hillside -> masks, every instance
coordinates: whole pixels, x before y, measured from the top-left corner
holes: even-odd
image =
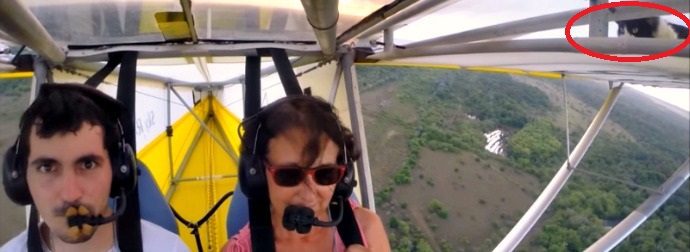
[[[371,167],[379,212],[387,225],[392,247],[398,251],[486,251],[493,249],[535,199],[565,159],[566,147],[565,114],[561,81],[509,75],[451,70],[404,67],[358,66],[357,70]],[[610,118],[578,168],[629,182],[624,184],[576,172],[520,248],[531,251],[581,251],[605,232],[605,226],[622,219],[649,195],[634,185],[657,187],[688,157],[688,121],[636,90],[624,89]],[[686,185],[653,217],[618,247],[616,251],[629,251],[654,241],[664,248],[685,250],[690,244],[688,189]],[[576,144],[606,96],[607,84],[568,80],[568,110],[572,149]],[[501,156],[484,150],[486,140],[483,134],[501,129],[505,153]]]
[[[18,126],[19,118],[24,109],[28,106],[31,79],[22,79],[4,80],[0,79],[0,150],[4,153],[14,142],[18,133]],[[3,244],[16,235],[25,227],[24,222],[25,219],[24,208],[16,205],[9,200],[3,191],[0,195],[0,223],[2,223],[2,228],[0,228],[0,244]],[[2,177],[2,173],[0,173],[0,180]]]

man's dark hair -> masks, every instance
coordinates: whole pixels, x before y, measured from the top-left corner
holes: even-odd
[[[302,154],[302,161],[308,164],[312,164],[318,156],[321,138],[324,133],[339,147],[338,161],[342,163],[344,154],[343,145],[344,141],[350,160],[357,160],[360,154],[355,148],[354,136],[349,129],[344,126],[337,115],[334,107],[323,99],[318,97],[300,95],[282,98],[263,108],[257,116],[246,119],[240,126],[245,131],[241,135],[242,151],[252,153],[256,143],[256,155],[265,159],[267,153],[269,140],[292,128],[299,128],[305,130],[308,137],[306,146]],[[260,135],[255,144],[255,138],[259,124],[261,124]]]
[[[104,147],[108,152],[111,159],[118,147],[118,143],[121,134],[117,125],[119,117],[122,112],[123,107],[121,103],[99,90],[86,85],[68,83],[70,84],[43,84],[35,100],[23,114],[20,120],[20,128],[18,161],[23,163],[26,168],[28,154],[30,150],[29,139],[33,126],[35,126],[37,135],[41,138],[50,138],[57,134],[74,133],[81,129],[83,122],[89,123],[94,126],[101,126],[104,131]]]

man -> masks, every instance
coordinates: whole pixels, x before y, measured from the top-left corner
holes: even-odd
[[[136,180],[132,178],[134,170],[122,169],[133,162],[131,152],[128,160],[119,122],[123,106],[116,100],[94,88],[79,84],[44,84],[35,100],[20,118],[20,134],[15,145],[6,153],[3,168],[3,186],[8,197],[20,205],[33,205],[42,219],[40,224],[32,225],[0,248],[0,252],[28,251],[28,247],[41,246],[43,251],[119,251],[116,228],[113,213],[108,204],[109,197],[116,197],[132,187]],[[146,220],[141,220],[143,251],[190,251],[180,237]],[[83,220],[110,217],[111,221],[101,224],[74,221],[79,217]]]

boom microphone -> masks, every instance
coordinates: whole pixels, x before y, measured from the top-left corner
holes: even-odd
[[[88,215],[88,211],[83,206],[78,209],[79,214],[75,214],[67,218],[67,222],[69,227],[79,227],[84,225],[88,225],[93,226],[102,225],[116,220],[119,216],[123,215],[126,208],[126,196],[123,188],[121,195],[122,199],[122,204],[117,208],[116,212],[106,218],[101,215],[96,216],[92,215]],[[86,210],[86,213],[82,212]]]
[[[314,211],[310,208],[306,207],[302,207],[290,205],[285,209],[283,216],[283,227],[290,231],[296,230],[299,234],[306,234],[310,232],[312,226],[327,227],[332,227],[337,225],[341,222],[343,215],[343,202],[342,197],[338,196],[339,213],[336,219],[332,221],[321,221],[316,218]]]

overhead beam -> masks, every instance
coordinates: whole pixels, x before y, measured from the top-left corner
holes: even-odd
[[[67,63],[67,66],[72,67],[78,70],[80,70],[92,72],[96,72],[103,68],[107,64],[96,62],[71,61]],[[136,73],[136,77],[139,78],[146,79],[162,83],[186,83],[176,79],[170,78],[148,73],[140,72],[140,71]],[[118,67],[113,70],[111,74],[119,75],[120,71],[120,67]]]
[[[243,74],[224,81],[203,83],[177,82],[175,82],[171,85],[176,86],[199,87],[204,87],[211,88],[215,87],[222,86],[245,83],[246,76],[247,75]],[[321,57],[301,57],[291,60],[290,62],[293,69],[319,61]],[[271,65],[266,67],[265,67],[260,70],[260,77],[265,77],[272,74],[276,73],[277,69],[275,65]]]
[[[317,45],[277,43],[251,43],[223,44],[220,43],[216,44],[179,44],[171,45],[167,44],[153,45],[122,45],[112,46],[105,48],[79,49],[71,49],[67,54],[67,58],[71,60],[94,61],[107,61],[107,54],[112,52],[127,51],[139,51],[139,59],[146,59],[153,58],[157,59],[164,58],[195,57],[245,56],[261,56],[258,49],[265,48],[277,48],[286,50],[289,56],[317,56],[321,55],[321,48]]]
[[[324,0],[301,0],[308,21],[314,31],[317,40],[321,48],[322,53],[329,56],[335,54],[336,46],[336,30],[339,16],[338,5],[339,0],[322,1]]]
[[[180,4],[184,13],[186,23],[190,32],[191,38],[193,43],[198,43],[198,36],[195,28],[193,15],[191,6],[192,4],[191,0],[180,0]]]
[[[564,28],[570,18],[584,9],[577,9],[535,17],[515,21],[457,33],[416,42],[403,45],[408,49],[412,48],[462,43],[502,38],[555,29]],[[628,20],[633,19],[664,15],[668,15],[669,13],[659,10],[648,8],[618,8],[615,13],[609,13],[608,17],[608,21]],[[670,7],[677,10],[682,13],[686,13],[690,11],[690,7],[687,0],[657,0],[647,2],[653,2]],[[590,18],[581,18],[572,26],[590,25]]]
[[[553,178],[539,196],[522,217],[498,245],[493,251],[513,251],[527,234],[543,214],[565,184],[570,176],[575,170],[607,119],[618,97],[622,88],[622,83],[621,85],[611,89],[599,111],[577,145],[564,163],[554,176]]]
[[[589,247],[584,252],[606,251],[610,251],[632,233],[662,205],[663,205],[670,196],[674,194],[687,179],[690,175],[690,159],[687,159],[658,189],[659,193],[654,193],[637,208],[632,212],[622,221]]]
[[[381,22],[405,9],[419,1],[420,0],[399,0],[401,1],[396,1],[381,8],[376,11],[363,19],[358,23],[353,26],[341,34],[337,39],[337,44],[343,44],[359,36],[363,32],[369,29],[375,25]]]
[[[564,38],[549,38],[543,39],[504,40],[459,44],[455,44],[446,46],[429,46],[405,49],[379,53],[369,56],[368,59],[383,60],[388,60],[405,58],[455,54],[505,53],[518,52],[563,52],[582,53],[575,48]],[[652,38],[631,38],[622,37],[618,38],[573,38],[578,44],[592,51],[610,55],[618,54],[645,55],[657,54],[676,47],[684,41],[682,40],[663,40]],[[690,51],[687,46],[673,56],[687,57],[690,56]]]
[[[398,13],[374,25],[358,36],[361,39],[366,39],[377,35],[386,30],[395,30],[401,27],[405,23],[410,23],[417,19],[430,13],[432,13],[449,5],[453,4],[459,0],[425,0],[417,3],[402,10]]]
[[[61,47],[51,36],[42,25],[39,21],[21,1],[17,0],[4,0],[0,9],[0,29],[8,36],[12,38],[21,44],[25,45],[42,56],[51,63],[56,64],[62,63],[66,57],[65,53]]]
[[[609,19],[608,17],[609,11],[597,11],[590,14],[589,15],[590,22],[589,27],[589,37],[608,37],[608,27]],[[608,0],[589,0],[590,7],[602,4],[608,3]]]

